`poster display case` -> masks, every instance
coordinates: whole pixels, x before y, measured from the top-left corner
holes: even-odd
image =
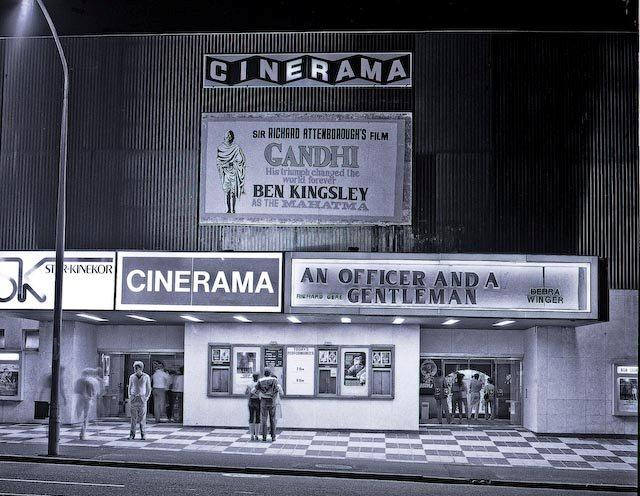
[[[0,401],[22,401],[22,385],[23,381],[22,374],[22,352],[18,351],[2,351],[0,354]]]
[[[315,348],[308,346],[287,346],[286,351],[287,363],[286,384],[285,388],[287,396],[313,396],[315,391]]]
[[[258,346],[234,346],[233,351],[233,365],[232,369],[233,377],[233,394],[238,395],[244,395],[247,387],[253,384],[252,374],[256,372],[260,372],[260,368],[261,348]]]
[[[613,407],[615,416],[638,416],[638,363],[622,363],[618,362],[613,364]]]

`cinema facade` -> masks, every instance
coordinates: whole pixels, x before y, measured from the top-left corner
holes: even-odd
[[[404,32],[400,33],[298,33],[157,35],[64,38],[64,45],[72,68],[67,243],[64,286],[62,347],[63,421],[75,422],[73,384],[84,367],[100,367],[104,384],[93,415],[107,420],[127,416],[127,379],[137,359],[150,371],[160,362],[170,372],[184,371],[184,425],[245,426],[246,388],[254,371],[274,370],[284,388],[282,427],[308,429],[414,430],[436,421],[433,376],[440,369],[449,380],[458,372],[492,379],[496,387],[494,420],[488,421],[482,404],[480,424],[523,426],[535,432],[637,435],[638,278],[637,34],[589,34]],[[50,387],[55,202],[60,74],[51,39],[0,39],[3,69],[0,203],[0,422],[31,422],[45,416]]]

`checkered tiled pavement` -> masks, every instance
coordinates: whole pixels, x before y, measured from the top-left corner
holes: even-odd
[[[78,440],[79,427],[61,427],[61,444],[78,446],[117,447],[150,450],[193,451],[258,455],[262,454],[319,457],[340,459],[359,458],[395,461],[505,466],[548,467],[591,470],[637,470],[637,440],[569,437],[540,437],[522,428],[505,429],[450,427],[430,427],[415,433],[367,433],[359,432],[282,430],[274,443],[251,442],[245,429],[217,429],[183,426],[179,424],[148,424],[146,440],[128,440],[129,428],[128,423],[105,423],[90,424],[85,441]],[[25,424],[0,424],[0,443],[46,443],[47,427],[43,425]]]

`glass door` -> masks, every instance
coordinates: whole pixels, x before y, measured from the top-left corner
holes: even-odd
[[[496,406],[497,418],[508,420],[510,424],[521,424],[522,409],[521,398],[521,361],[507,360],[496,360],[496,372],[495,376],[496,396]]]

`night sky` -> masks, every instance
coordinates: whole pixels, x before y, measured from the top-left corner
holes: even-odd
[[[386,2],[335,0],[321,1],[187,0],[162,1],[158,0],[44,0],[61,35],[132,33],[227,32],[274,31],[479,29],[502,29],[592,31],[637,31],[638,2],[634,0],[509,0],[425,0],[417,2],[406,0],[390,0]],[[34,10],[35,0],[0,0],[1,36],[28,36],[49,34],[40,12]]]

